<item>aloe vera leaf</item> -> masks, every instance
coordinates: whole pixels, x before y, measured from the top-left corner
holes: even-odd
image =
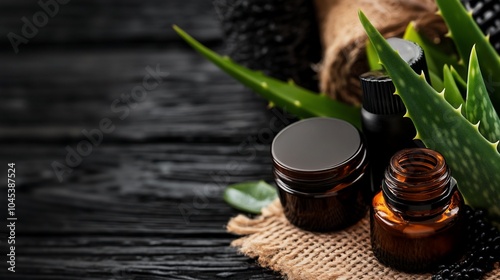
[[[450,66],[450,71],[454,79],[456,85],[460,92],[463,98],[464,97],[466,96],[467,88],[467,84],[466,82],[453,66]]]
[[[412,20],[408,25],[405,31],[403,38],[404,39],[417,43],[423,50],[426,57],[426,61],[430,72],[438,73],[440,74],[442,70],[444,65],[452,65],[459,69],[465,78],[466,69],[459,64],[459,59],[456,54],[452,53],[448,53],[444,51],[444,47],[440,44],[436,44],[421,36],[415,28],[415,24]]]
[[[435,72],[429,71],[429,74],[432,87],[437,91],[441,91],[444,89],[444,85],[443,81]]]
[[[368,65],[370,70],[377,70],[381,68],[380,64],[379,63],[379,59],[376,51],[373,46],[370,42],[367,42],[366,46],[366,50]]]
[[[368,41],[366,45],[366,51],[368,63],[370,70],[377,70],[381,68],[381,66],[379,62],[380,61],[376,52],[376,51],[370,41]],[[439,91],[443,89],[444,88],[443,81],[440,77],[440,75],[433,71],[429,70],[429,72],[431,83],[434,88],[435,89]]]
[[[491,103],[491,101],[488,95],[486,87],[481,74],[481,71],[476,53],[475,47],[473,47],[471,53],[469,61],[468,83],[466,103],[465,101],[466,115],[467,119],[472,123],[476,123],[480,122],[479,126],[479,130],[482,135],[491,142],[495,142],[500,140],[500,120],[496,112]]]
[[[468,65],[470,51],[475,44],[476,46],[478,59],[481,66],[483,77],[488,83],[487,86],[490,93],[491,100],[496,110],[500,112],[500,58],[494,48],[473,19],[472,14],[468,12],[459,0],[435,0],[440,9],[439,13],[442,15],[449,29],[449,35],[455,43],[459,53],[465,65]]]
[[[415,29],[414,22],[410,22],[407,27],[403,36],[403,39],[411,41],[418,44],[423,50],[426,57],[426,61],[430,72],[432,72],[439,75],[441,72],[444,65],[455,65],[458,69],[462,69],[465,74],[465,69],[459,65],[458,61],[458,57],[454,54],[449,54],[444,51],[440,45],[429,42],[429,41],[421,36]],[[380,69],[380,65],[378,56],[376,50],[369,40],[366,45],[366,49],[368,64],[371,70]]]
[[[456,109],[444,99],[444,92],[438,93],[425,81],[425,77],[417,75],[399,56],[389,45],[361,11],[359,14],[360,20],[369,38],[375,47],[384,67],[392,78],[396,88],[396,92],[402,99],[407,109],[406,117],[410,118],[413,122],[417,131],[416,139],[421,139],[427,147],[438,151],[443,154],[454,175],[458,182],[460,190],[468,203],[473,206],[487,209],[493,220],[500,223],[500,183],[500,155],[497,151],[497,143],[492,143],[481,135],[477,125],[473,125],[461,114],[460,109]]]
[[[366,51],[368,63],[370,70],[376,70],[381,69],[381,65],[380,65],[378,56],[372,44],[368,41],[366,45]],[[439,91],[443,89],[444,88],[443,81],[440,76],[440,75],[435,72],[431,70],[429,70],[429,74],[431,83],[434,88],[435,89]],[[428,60],[427,56],[426,58],[426,62]]]
[[[317,117],[315,116],[332,117],[342,119],[361,129],[360,108],[337,101],[331,99],[323,94],[319,95],[313,92],[300,87],[292,83],[288,83],[266,76],[259,72],[248,69],[232,61],[227,57],[222,57],[204,46],[180,28],[174,25],[173,28],[185,41],[206,58],[237,80],[246,86],[250,88],[275,105],[300,118]]]
[[[449,65],[444,65],[443,70],[443,80],[444,88],[447,88],[444,92],[444,96],[447,101],[455,108],[458,108],[464,104],[464,100],[463,100],[462,96],[449,67],[447,66]],[[462,112],[466,109],[462,107]]]

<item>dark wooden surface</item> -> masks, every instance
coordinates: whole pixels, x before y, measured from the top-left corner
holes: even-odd
[[[265,102],[213,66],[184,44],[170,28],[174,22],[219,52],[224,50],[217,16],[210,1],[184,0],[69,1],[27,44],[20,45],[16,56],[7,38],[9,32],[21,34],[22,17],[31,18],[40,8],[36,1],[3,0],[0,4],[0,177],[6,182],[8,162],[16,162],[16,273],[7,272],[7,205],[7,185],[0,183],[0,279],[279,279],[279,275],[259,267],[254,260],[240,255],[228,244],[237,237],[225,232],[225,225],[230,217],[238,213],[222,201],[222,188],[229,183],[259,179],[272,180],[269,154],[270,129],[277,126],[275,113],[266,109]],[[112,133],[104,134],[103,141],[76,167],[59,181],[51,165],[55,161],[65,164],[66,146],[75,149],[84,138],[81,131],[96,129],[103,118],[109,118],[117,128]],[[147,74],[145,68],[158,67],[169,74],[160,86],[148,92],[145,101],[134,103],[125,119],[111,109],[113,102],[139,85]]]

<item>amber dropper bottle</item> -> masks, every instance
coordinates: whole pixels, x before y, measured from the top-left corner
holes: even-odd
[[[382,190],[373,197],[371,213],[371,242],[374,255],[384,264],[399,270],[409,272],[430,272],[439,265],[455,261],[462,256],[464,246],[466,229],[464,224],[465,214],[463,198],[458,190],[443,156],[435,151],[423,148],[415,148],[398,151],[391,159],[382,184]]]

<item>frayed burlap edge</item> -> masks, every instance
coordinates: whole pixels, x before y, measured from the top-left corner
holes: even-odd
[[[369,233],[369,220],[368,216],[356,224],[342,231],[330,233],[315,233],[301,230],[290,224],[284,215],[278,199],[262,211],[262,215],[253,219],[243,215],[232,218],[227,225],[227,230],[232,233],[245,236],[233,241],[231,245],[238,248],[241,253],[257,260],[260,265],[278,272],[290,280],[333,279],[351,280],[364,279],[431,279],[431,274],[409,274],[398,272],[380,264],[373,255],[370,248]],[[500,279],[500,269],[497,264],[496,270],[488,274],[485,279]]]

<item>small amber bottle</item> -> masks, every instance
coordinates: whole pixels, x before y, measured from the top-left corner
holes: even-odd
[[[371,242],[374,255],[384,264],[399,270],[410,272],[429,272],[441,264],[452,262],[460,258],[465,241],[464,210],[464,202],[443,156],[439,153],[433,150],[422,148],[400,150],[391,159],[382,184],[382,190],[373,197],[371,213]]]

